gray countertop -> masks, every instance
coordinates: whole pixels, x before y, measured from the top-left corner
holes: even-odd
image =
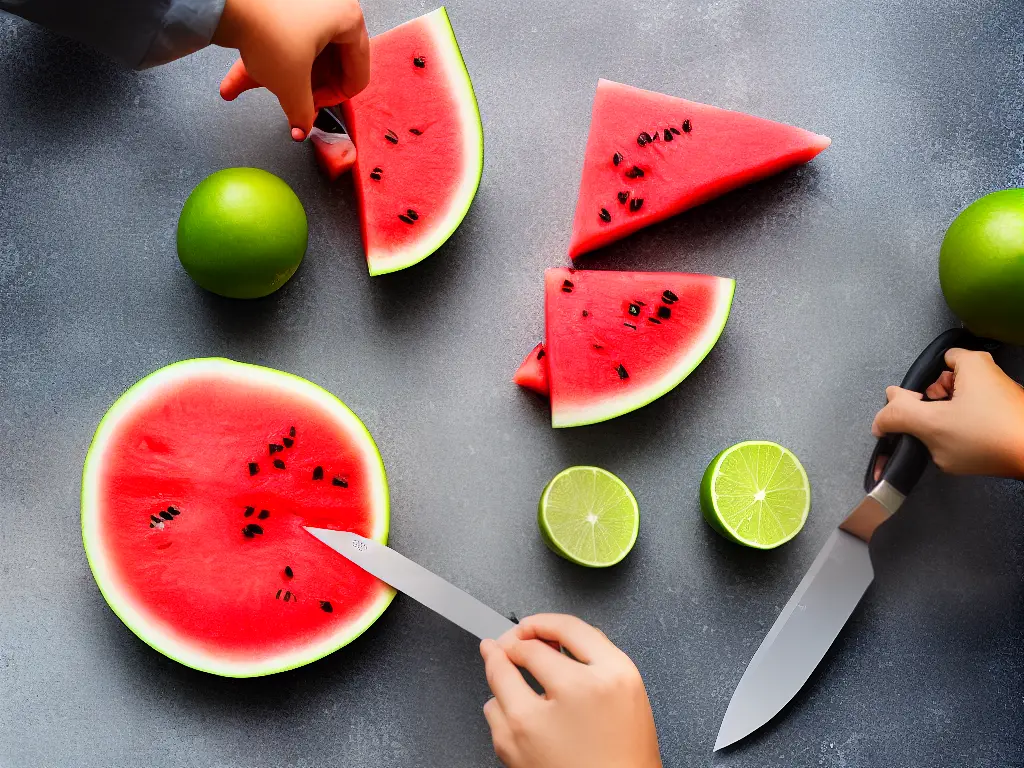
[[[292,146],[283,117],[265,93],[221,104],[216,85],[233,57],[215,49],[143,74],[125,71],[82,48],[3,15],[0,24],[0,767],[75,767],[496,766],[480,709],[488,695],[474,639],[407,599],[400,599],[362,639],[315,665],[261,680],[231,681],[191,671],[149,650],[103,603],[81,550],[78,475],[93,429],[115,396],[146,373],[184,357],[222,355],[292,371],[337,393],[362,417],[382,448],[393,495],[393,545],[504,612],[569,611],[598,624],[637,661],[652,695],[666,766],[1024,766],[1024,487],[1014,482],[928,476],[874,544],[877,581],[806,688],[772,725],[723,755],[710,752],[725,706],[748,660],[833,526],[856,501],[872,441],[868,427],[884,393],[932,336],[954,323],[939,293],[936,262],[941,235],[957,211],[984,192],[1021,184],[1024,173],[1024,8],[1018,0],[564,0],[452,3],[450,11],[481,105],[487,147],[482,187],[465,222],[445,247],[417,268],[383,279],[366,276],[351,188],[324,182],[307,146]],[[737,278],[737,302],[715,353],[678,390],[642,411],[597,426],[554,432],[542,403],[510,384],[511,373],[542,332],[542,269],[564,263],[594,85],[600,76],[801,125],[834,138],[833,146],[811,163],[634,235],[587,260],[593,267],[711,272]],[[272,298],[243,304],[202,293],[179,268],[173,242],[178,211],[191,188],[214,169],[241,165],[264,167],[291,183],[310,215],[310,249],[297,276]],[[803,534],[780,550],[759,554],[723,542],[701,520],[695,495],[702,470],[717,450],[747,437],[778,440],[801,456],[813,484],[813,510]],[[572,567],[545,550],[535,525],[540,488],[558,469],[593,462],[618,474],[633,488],[643,510],[639,543],[621,567],[597,573]],[[369,0],[364,7],[373,33],[434,8],[430,3]],[[1000,360],[1020,377],[1021,355],[1008,351]]]

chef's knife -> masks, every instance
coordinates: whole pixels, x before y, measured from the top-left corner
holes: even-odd
[[[729,703],[715,745],[715,751],[742,739],[772,719],[799,691],[832,644],[874,578],[868,543],[876,529],[898,510],[931,459],[924,444],[910,435],[894,435],[879,440],[874,450],[865,479],[866,496],[830,536],[749,663]],[[951,329],[934,340],[912,365],[900,386],[922,393],[945,370],[944,355],[952,347],[993,350],[997,343],[977,338],[965,330]]]
[[[513,622],[448,582],[388,547],[373,540],[349,532],[307,527],[305,530],[364,570],[446,618],[481,639],[496,639],[515,626]]]

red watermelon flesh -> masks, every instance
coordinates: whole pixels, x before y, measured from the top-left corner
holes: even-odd
[[[572,258],[611,243],[639,229],[672,216],[732,190],[812,159],[831,143],[829,138],[792,126],[601,79],[597,85],[569,251]]]
[[[718,341],[728,318],[736,285],[732,279],[697,274],[577,270],[556,268],[546,270],[546,349],[553,427],[568,427],[604,421],[642,407],[674,388],[695,369]]]
[[[353,174],[360,208],[364,246],[370,274],[377,275],[403,269],[420,261],[442,245],[461,223],[476,193],[482,173],[483,135],[473,87],[444,7],[371,39],[371,82],[363,92],[341,105],[346,124],[358,151]]]
[[[347,134],[328,132],[314,126],[310,134],[310,138],[318,165],[332,182],[351,169],[355,162],[356,154],[355,146]]]
[[[395,593],[387,586],[337,554],[302,529],[306,525],[352,531],[385,542],[388,529],[388,492],[379,454],[362,424],[338,399],[307,381],[273,370],[215,359],[186,361],[164,368],[138,383],[116,402],[101,423],[85,463],[82,500],[83,535],[90,564],[104,597],[129,628],[157,650],[189,666],[217,674],[240,677],[267,674],[307,663],[353,640],[383,612]]]
[[[533,391],[543,396],[549,396],[548,370],[544,343],[539,343],[526,357],[513,378],[513,382],[520,386]]]

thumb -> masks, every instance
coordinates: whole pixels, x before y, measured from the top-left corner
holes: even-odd
[[[923,439],[923,435],[929,432],[933,416],[932,409],[937,405],[924,402],[922,394],[891,385],[886,391],[888,403],[876,416],[872,425],[872,432],[877,437],[892,434],[910,434]]]
[[[261,87],[260,83],[250,76],[243,61],[240,57],[232,66],[220,85],[220,96],[227,101],[231,101],[235,99],[244,91]]]
[[[294,66],[289,73],[284,73],[280,83],[271,89],[275,94],[292,127],[292,138],[297,141],[303,141],[310,132],[316,117],[311,80],[311,61]]]

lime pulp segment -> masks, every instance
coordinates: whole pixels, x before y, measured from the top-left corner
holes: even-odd
[[[558,554],[574,563],[589,567],[608,567],[621,561],[635,545],[639,529],[639,509],[635,498],[626,485],[613,474],[597,467],[578,466],[567,469],[557,475],[542,492],[538,512],[538,524],[546,544]]]
[[[810,485],[804,469],[794,454],[781,446],[770,442],[752,441],[737,444],[719,454],[707,469],[701,491],[701,505],[705,518],[717,531],[735,542],[762,549],[774,548],[792,539],[804,526],[810,507]]]

